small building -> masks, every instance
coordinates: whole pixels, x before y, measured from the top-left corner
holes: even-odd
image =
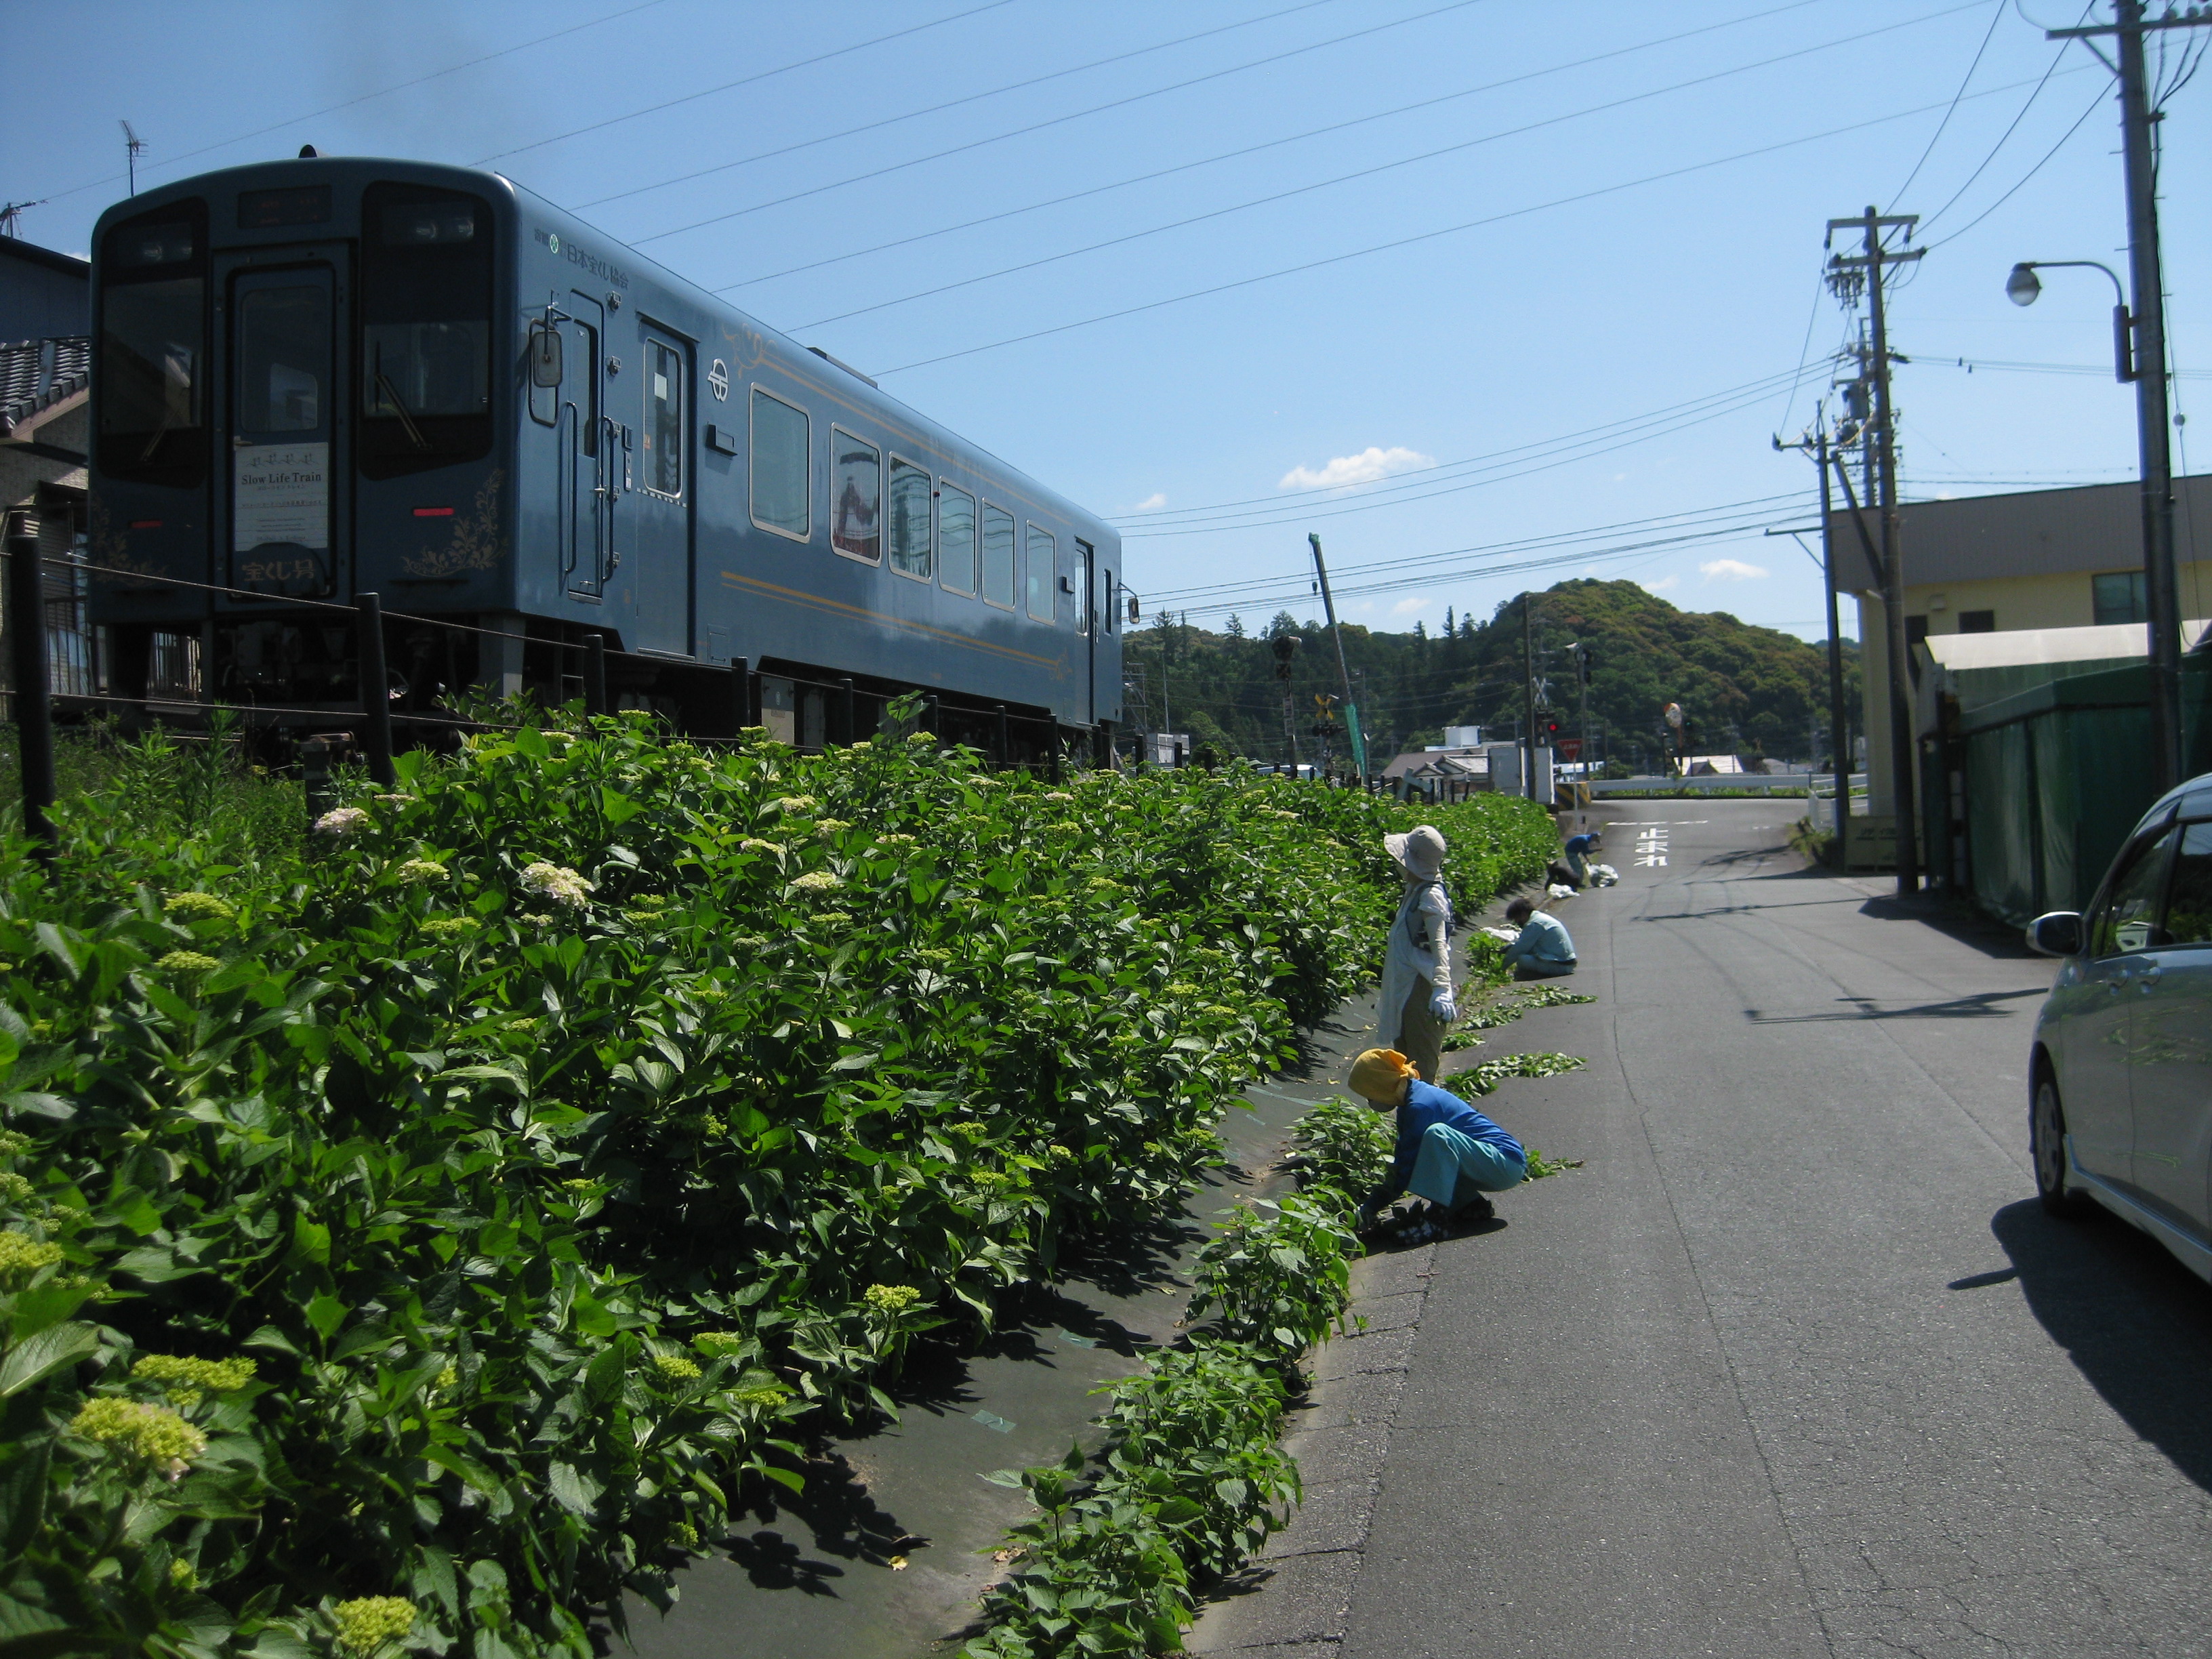
[[[97,655],[87,618],[86,553],[89,531],[87,461],[89,441],[89,264],[11,237],[0,236],[0,513],[34,514],[46,572],[46,619],[54,690],[85,694],[99,690]]]
[[[2133,660],[2147,656],[2140,486],[2128,483],[1910,503],[1901,507],[1899,543],[1905,577],[1905,633],[1909,647],[1952,635],[2136,626]],[[1869,811],[1875,817],[1892,814],[1887,635],[1879,580],[1850,510],[1839,508],[1831,518],[1839,589],[1857,601]],[[2177,576],[2182,613],[2191,617],[2212,614],[2212,474],[2175,480]],[[1879,516],[1869,507],[1862,514],[1866,535],[1880,548]],[[1928,657],[1917,650],[1909,668],[1916,685],[1924,676]]]

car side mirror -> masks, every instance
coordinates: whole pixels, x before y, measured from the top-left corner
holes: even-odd
[[[2053,912],[2036,918],[2026,930],[2026,940],[2031,949],[2045,956],[2063,957],[2078,955],[2082,948],[2082,917],[2075,912]]]
[[[538,388],[554,388],[560,386],[563,374],[563,343],[558,331],[542,325],[532,328],[531,340],[531,383]]]

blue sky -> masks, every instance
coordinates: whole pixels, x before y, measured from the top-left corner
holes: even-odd
[[[34,118],[15,123],[0,184],[31,240],[76,252],[120,184],[124,118],[147,140],[141,182],[318,147],[495,167],[773,325],[882,377],[887,388],[1123,526],[1128,579],[1206,623],[1309,611],[1307,532],[1322,533],[1347,619],[1405,629],[1577,574],[1633,578],[1683,604],[1821,636],[1819,574],[1795,543],[1760,530],[1813,522],[1813,467],[1768,443],[1804,428],[1852,319],[1818,289],[1825,222],[1865,208],[1923,214],[1929,255],[1893,295],[1906,493],[1919,497],[2132,477],[2133,399],[2109,377],[2111,287],[2094,271],[2055,272],[2028,311],[2002,293],[2015,258],[2125,260],[2117,111],[2103,68],[2042,38],[2081,15],[2081,0],[1698,0],[1540,8],[1491,0],[1187,0],[1174,4],[1025,0],[767,6],[692,0],[348,4],[10,3],[3,15],[15,60],[69,66]],[[2210,392],[2212,76],[2172,100],[2161,187],[2178,407]]]

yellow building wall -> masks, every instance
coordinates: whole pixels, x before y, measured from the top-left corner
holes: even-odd
[[[2077,572],[1906,586],[1906,617],[1926,615],[1930,635],[1956,634],[1961,611],[1994,611],[1995,632],[2094,626],[2093,572]],[[1856,593],[1863,666],[1863,728],[1867,738],[1868,811],[1877,816],[1892,812],[1887,638],[1885,611],[1877,593]],[[2180,562],[2176,574],[2184,619],[2212,617],[2212,560]]]

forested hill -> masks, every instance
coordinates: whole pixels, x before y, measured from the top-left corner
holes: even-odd
[[[1802,757],[1816,720],[1825,744],[1827,701],[1825,649],[1776,629],[1749,625],[1724,612],[1686,611],[1629,580],[1575,580],[1533,596],[1530,613],[1538,672],[1568,734],[1576,731],[1579,697],[1568,644],[1581,641],[1591,650],[1590,730],[1609,733],[1614,757],[1633,762],[1637,743],[1652,751],[1665,703],[1680,702],[1692,722],[1692,750]],[[1251,631],[1233,617],[1224,632],[1212,632],[1160,616],[1127,637],[1126,658],[1133,690],[1141,684],[1146,703],[1132,705],[1132,719],[1151,728],[1182,732],[1224,753],[1279,761],[1285,754],[1281,686],[1270,641],[1279,633],[1301,636],[1291,677],[1302,758],[1311,760],[1315,693],[1339,690],[1338,665],[1323,623],[1285,614]],[[1502,738],[1518,735],[1523,679],[1521,600],[1516,596],[1486,622],[1454,617],[1449,634],[1389,633],[1346,624],[1343,642],[1376,766],[1399,748],[1439,740],[1444,725],[1485,725]],[[1857,708],[1857,650],[1846,641],[1846,708]]]

